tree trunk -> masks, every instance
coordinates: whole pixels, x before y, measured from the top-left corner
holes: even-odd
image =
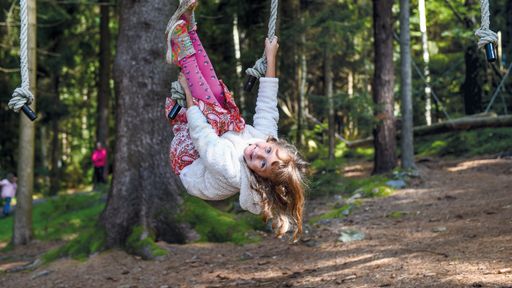
[[[182,189],[178,177],[173,174],[169,166],[168,151],[170,140],[170,128],[164,115],[164,97],[169,89],[170,80],[176,78],[176,73],[171,73],[171,66],[165,64],[164,58],[165,44],[164,38],[165,26],[178,1],[133,1],[125,0],[120,2],[120,17],[117,50],[114,66],[114,76],[117,97],[115,162],[112,185],[107,201],[107,205],[101,216],[101,221],[107,233],[107,247],[123,245],[135,226],[140,226],[147,232],[154,233],[158,239],[170,242],[184,242],[184,233],[174,217],[178,210],[181,200],[178,193]]]
[[[410,11],[410,5],[409,0],[400,0],[400,48],[401,70],[401,96],[402,100],[401,107],[402,114],[401,147],[401,166],[405,169],[415,169],[414,159],[413,124],[412,86],[411,56],[410,45],[410,29],[409,25]]]
[[[100,40],[99,63],[98,91],[97,112],[96,135],[96,140],[102,143],[106,147],[108,147],[108,106],[110,95],[110,42],[109,19],[109,1],[99,0],[100,4]]]
[[[482,87],[484,83],[485,63],[481,56],[481,51],[477,48],[476,44],[472,44],[465,50],[465,79],[463,84],[464,106],[466,115],[476,114],[482,112],[482,96],[483,92]]]
[[[512,59],[510,59],[512,56],[512,17],[509,16],[512,15],[512,0],[507,0],[506,5],[505,14],[503,15],[508,15],[508,17],[506,17],[506,34],[504,38],[507,39],[505,45],[506,56],[507,55],[509,55],[509,59],[506,60],[509,64],[512,60]]]
[[[305,141],[303,132],[304,128],[304,122],[305,102],[306,94],[307,74],[307,70],[306,47],[305,49],[306,41],[306,34],[304,30],[300,37],[300,54],[299,78],[298,108],[297,115],[297,146],[300,147],[304,145]],[[305,11],[301,11],[301,24],[304,24],[304,15]]]
[[[286,77],[280,77],[280,88],[281,94],[285,96],[285,100],[293,115],[297,114],[298,107],[299,75],[298,61],[299,49],[295,40],[299,34],[294,27],[300,16],[300,0],[285,0],[281,2],[280,8],[281,10],[280,21],[280,30],[281,34],[280,45],[281,55],[287,55],[284,57],[280,57],[279,73]],[[287,51],[284,54],[283,51]]]
[[[244,75],[243,70],[241,59],[241,55],[240,34],[238,20],[238,15],[236,12],[233,18],[233,42],[235,54],[236,72],[236,77],[238,85],[235,86],[235,94],[239,100],[239,105],[238,105],[243,117],[247,117],[246,109],[246,105],[245,92],[243,88]]]
[[[465,51],[465,78],[461,88],[463,93],[464,107],[466,115],[478,114],[478,113],[482,112],[482,96],[483,92],[482,87],[485,75],[485,62],[480,55],[481,51],[479,51],[475,42],[471,42]],[[476,22],[476,20],[473,15],[466,15],[463,20],[467,29],[472,29]],[[468,9],[475,8],[473,7],[477,2],[474,0],[465,0],[464,6]]]
[[[41,162],[40,166],[41,165],[45,170],[49,171],[48,156],[48,150],[47,139],[48,135],[47,128],[45,125],[40,125],[39,128],[40,134],[40,138],[39,142],[40,146],[40,150],[41,156],[40,155]],[[49,175],[49,173],[45,173],[42,177],[42,186],[45,187],[49,187],[50,180]]]
[[[395,120],[393,110],[394,99],[393,92],[394,78],[392,36],[392,10],[393,0],[373,0],[374,34],[374,59],[375,65],[372,91],[375,107],[374,116],[378,122],[373,132],[374,136],[375,155],[374,158],[374,173],[383,173],[392,170],[396,165],[396,158],[395,154],[396,146],[396,135]]]
[[[420,25],[420,29],[422,41],[423,58],[424,64],[425,88],[425,117],[427,126],[432,124],[432,116],[431,91],[430,80],[429,61],[428,38],[427,32],[426,19],[425,0],[419,0],[418,5]]]
[[[335,147],[335,122],[334,116],[335,118],[333,95],[333,83],[332,60],[330,54],[329,47],[325,47],[324,50],[324,84],[325,94],[327,98],[328,112],[328,135],[329,149],[328,156],[329,160],[333,160],[335,157],[334,153]]]
[[[35,124],[24,115],[20,115],[19,155],[17,177],[18,175],[17,201],[13,227],[13,237],[12,242],[15,246],[28,244],[32,238],[32,201],[34,178],[34,150]],[[36,0],[27,0],[28,10],[28,54],[30,90],[36,99],[36,73],[37,69],[36,52],[36,19]],[[35,110],[35,99],[30,106]]]
[[[61,153],[59,135],[59,125],[60,117],[54,116],[51,121],[52,137],[52,141],[51,162],[50,179],[50,183],[49,196],[53,196],[57,195],[60,188],[60,166]],[[54,99],[53,103],[56,107],[60,107],[59,82],[59,76],[55,74],[52,78],[52,84]]]

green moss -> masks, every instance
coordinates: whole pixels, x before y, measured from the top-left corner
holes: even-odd
[[[389,213],[386,217],[393,219],[397,219],[401,218],[406,215],[407,215],[407,212],[401,211],[393,211]]]
[[[79,260],[83,260],[92,254],[103,250],[105,246],[106,242],[106,233],[103,228],[97,227],[93,228],[95,229],[90,229],[81,233],[80,235],[67,243],[57,248],[52,249],[45,253],[42,257],[43,263],[47,263],[55,260],[59,258],[68,257]]]
[[[146,259],[151,259],[155,257],[164,256],[168,254],[166,250],[158,246],[155,242],[155,238],[154,234],[150,232],[146,232],[142,226],[134,226],[131,234],[128,238],[126,242],[126,248],[131,252],[142,256]]]
[[[191,224],[200,236],[199,242],[232,242],[238,244],[244,244],[259,241],[259,237],[250,232],[254,231],[250,224],[256,222],[256,219],[250,216],[246,216],[239,218],[231,214],[217,210],[200,199],[186,196],[182,211],[178,217],[181,221]],[[257,228],[262,228],[261,224],[257,224]]]
[[[42,203],[33,206],[33,220],[34,237],[39,240],[69,240],[73,239],[79,234],[93,227],[105,205],[101,198],[102,195],[95,193],[85,193],[74,195],[64,195],[49,199]],[[0,219],[0,242],[9,242],[12,236],[12,226],[13,216]]]
[[[437,135],[432,135],[416,138],[415,146],[418,154],[424,156],[474,156],[497,153],[511,150],[512,144],[512,129],[506,127],[504,128],[490,128],[467,131],[446,133]]]
[[[352,204],[346,204],[339,208],[335,208],[323,214],[312,217],[309,221],[310,224],[315,224],[322,220],[325,220],[337,218],[344,218],[348,215],[349,215],[351,211],[351,210],[356,206]]]
[[[385,184],[391,179],[381,175],[375,175],[369,177],[357,179],[346,179],[344,183],[347,194],[352,195],[350,194],[360,193],[364,197],[383,197],[388,196],[392,194],[394,190]]]

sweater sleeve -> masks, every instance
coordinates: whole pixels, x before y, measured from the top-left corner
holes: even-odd
[[[215,131],[207,121],[205,117],[197,106],[187,109],[187,115],[189,131],[192,141],[194,145],[206,167],[206,173],[213,173],[212,178],[213,178],[217,175],[229,180],[237,181],[240,176],[240,168],[239,157],[233,144],[229,141],[218,136]]]
[[[260,83],[256,105],[256,112],[253,119],[253,125],[255,129],[268,136],[272,136],[277,138],[277,135],[279,115],[277,107],[277,96],[279,83],[278,78],[263,77],[259,79]]]

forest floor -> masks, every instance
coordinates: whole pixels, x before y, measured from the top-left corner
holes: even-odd
[[[6,272],[33,259],[42,252],[59,243],[39,242],[27,248],[15,249],[0,256],[0,282],[2,287],[250,287],[512,287],[512,159],[479,158],[456,160],[427,159],[419,164],[421,177],[414,179],[406,189],[398,190],[390,197],[366,199],[347,218],[321,222],[313,226],[298,244],[292,244],[262,232],[261,243],[240,246],[226,243],[209,243],[178,245],[158,243],[170,252],[168,256],[152,261],[146,261],[117,250],[100,253],[82,262],[64,258],[32,271]],[[307,202],[308,218],[319,213],[335,202],[335,198],[326,198]],[[353,177],[369,176],[371,163],[357,163],[346,167],[347,175]],[[366,239],[345,243],[338,241],[341,231],[349,228],[364,232]]]

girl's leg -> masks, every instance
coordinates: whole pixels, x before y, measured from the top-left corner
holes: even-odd
[[[196,29],[189,31],[189,35],[192,42],[194,48],[196,52],[195,55],[196,60],[199,66],[199,69],[211,90],[217,101],[222,107],[225,101],[222,87],[220,84],[214,69],[208,56],[200,40]]]
[[[215,97],[206,80],[201,72],[197,61],[195,56],[191,55],[180,60],[179,63],[182,69],[182,72],[185,76],[191,93],[194,98],[203,100],[203,101],[211,103],[217,103],[216,97]]]

